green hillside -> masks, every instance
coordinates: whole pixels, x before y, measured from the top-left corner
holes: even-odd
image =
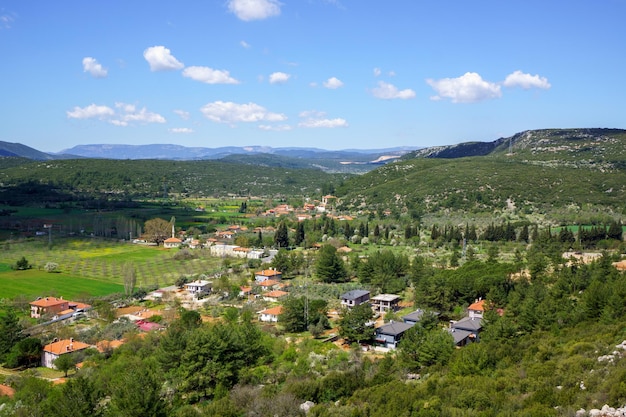
[[[455,148],[462,148],[467,153],[475,153],[468,144],[426,149],[412,154],[413,158],[383,167],[347,182],[339,191],[346,207],[394,207],[407,208],[418,206],[428,212],[450,209],[477,211],[487,211],[514,206],[527,212],[548,210],[555,207],[580,207],[586,205],[597,205],[620,211],[626,194],[626,170],[624,170],[626,131],[601,129],[593,130],[573,129],[523,132],[507,139],[500,140],[488,155],[478,156],[441,158],[441,155],[452,155]]]
[[[215,161],[114,160],[84,159],[21,163],[7,159],[5,163],[0,165],[0,181],[4,191],[0,196],[0,200],[11,201],[49,194],[52,200],[60,200],[83,195],[96,195],[111,198],[160,197],[164,195],[195,196],[255,195],[261,196],[317,194],[328,184],[341,182],[347,176],[327,174],[320,170],[248,165]]]

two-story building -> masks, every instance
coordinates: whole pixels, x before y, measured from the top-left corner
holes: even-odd
[[[392,321],[375,329],[375,340],[377,344],[389,349],[395,349],[400,341],[405,332],[414,326],[414,324],[403,322],[396,322]]]
[[[40,318],[47,315],[52,316],[56,314],[69,309],[69,300],[65,300],[61,297],[62,298],[50,297],[41,297],[36,300],[30,303],[31,311],[31,318]]]
[[[368,302],[370,298],[370,292],[366,290],[352,290],[345,293],[341,296],[341,305],[348,308],[352,308],[364,303]]]
[[[92,346],[85,343],[77,341],[72,338],[60,340],[56,339],[51,343],[43,347],[42,360],[42,366],[55,369],[54,361],[62,355],[69,354],[90,348]]]
[[[389,311],[394,311],[398,309],[398,305],[402,297],[394,294],[380,294],[371,298],[370,302],[374,311],[379,313],[383,313]]]
[[[185,289],[191,294],[195,296],[207,294],[211,292],[212,285],[212,281],[202,280],[195,280],[197,281],[190,282],[185,284]]]

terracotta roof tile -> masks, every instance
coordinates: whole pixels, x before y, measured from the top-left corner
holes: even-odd
[[[278,315],[282,314],[283,307],[282,306],[279,306],[271,308],[261,311],[261,314],[272,315]]]
[[[89,348],[91,346],[85,343],[77,341],[70,339],[64,339],[44,346],[43,350],[54,354],[59,355]]]
[[[68,303],[68,300],[64,300],[63,298],[50,297],[46,297],[34,301],[29,304],[34,306],[41,307],[47,307],[59,305],[64,303]]]

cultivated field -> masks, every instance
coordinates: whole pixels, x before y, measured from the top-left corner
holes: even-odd
[[[49,249],[47,237],[42,237],[2,243],[0,258],[0,297],[7,298],[23,295],[31,297],[35,296],[56,295],[69,298],[77,296],[98,296],[123,292],[123,266],[128,263],[136,269],[137,287],[149,287],[169,285],[182,275],[210,274],[217,272],[222,264],[222,259],[208,256],[208,251],[194,249],[195,259],[178,260],[175,256],[178,250],[167,250],[160,247],[143,246],[129,243],[103,240],[91,238],[58,238]],[[11,268],[23,255],[34,268],[26,271],[15,271]],[[49,261],[58,264],[58,269],[54,273],[46,272],[44,267]]]

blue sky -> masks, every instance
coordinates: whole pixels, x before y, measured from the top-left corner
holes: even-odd
[[[260,145],[276,147],[294,146],[333,149],[447,145],[471,140],[490,141],[528,129],[583,127],[626,128],[625,106],[626,0],[558,1],[287,0],[89,1],[0,0],[0,140],[20,143],[52,153],[81,144],[137,144],[165,143],[206,147]]]

